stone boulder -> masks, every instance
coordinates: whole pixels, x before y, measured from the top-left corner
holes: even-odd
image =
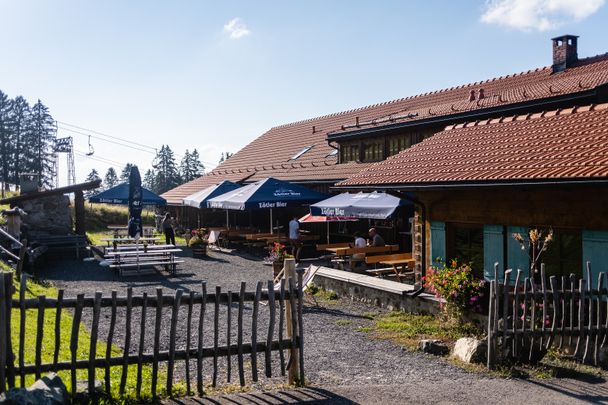
[[[66,386],[58,375],[54,373],[51,373],[46,376],[36,381],[33,385],[28,388],[13,388],[0,395],[0,404],[47,405],[69,404],[69,398]]]
[[[419,347],[422,352],[435,355],[445,355],[449,353],[449,349],[447,345],[443,343],[439,340],[429,339],[424,339],[419,341]]]
[[[468,337],[457,339],[452,354],[452,356],[466,363],[482,363],[486,361],[487,355],[487,345],[486,341]]]

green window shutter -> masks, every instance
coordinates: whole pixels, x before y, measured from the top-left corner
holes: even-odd
[[[439,258],[445,261],[447,260],[446,253],[446,231],[444,222],[435,221],[431,221],[430,227],[431,233],[431,262],[433,265],[437,264],[437,259]]]
[[[484,257],[484,278],[491,281],[494,277],[494,264],[498,261],[498,267],[499,279],[501,279],[505,269],[504,266],[504,233],[502,225],[484,225],[484,237],[483,241]]]
[[[512,269],[515,277],[518,269],[522,270],[523,277],[530,277],[530,260],[528,251],[526,249],[522,249],[521,244],[513,238],[513,233],[520,233],[527,241],[528,237],[528,228],[519,226],[509,226],[507,229],[508,232],[507,237],[507,267]]]
[[[604,231],[589,231],[585,230],[582,232],[583,252],[583,266],[582,273],[584,278],[586,279],[586,264],[588,260],[591,265],[592,288],[596,287],[599,273],[608,271],[605,264],[608,263],[608,232]]]

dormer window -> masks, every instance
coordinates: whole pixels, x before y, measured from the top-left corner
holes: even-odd
[[[296,160],[311,149],[312,149],[314,145],[310,145],[305,147],[289,159],[290,161],[292,160]]]

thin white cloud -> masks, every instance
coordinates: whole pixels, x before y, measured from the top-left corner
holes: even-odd
[[[240,39],[247,36],[251,34],[251,32],[246,25],[239,17],[234,18],[224,25],[224,32],[228,34],[231,39]]]
[[[604,4],[606,0],[489,0],[481,17],[482,23],[495,24],[525,31],[545,31],[561,27],[566,24],[581,21],[598,11]]]

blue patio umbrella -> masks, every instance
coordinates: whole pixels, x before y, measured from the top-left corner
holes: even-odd
[[[183,199],[183,203],[185,206],[189,206],[197,208],[207,208],[207,202],[208,200],[221,195],[235,190],[242,186],[227,180],[220,183],[210,186],[204,189],[192,194],[188,196]]]
[[[385,219],[391,216],[398,207],[405,205],[412,204],[407,201],[386,193],[376,192],[370,193],[343,193],[311,205],[310,208],[311,215],[336,216],[375,219]]]
[[[128,202],[129,210],[128,233],[130,237],[139,238],[143,233],[141,214],[143,208],[142,199],[143,201],[141,179],[138,168],[134,165],[131,169],[129,179],[129,197]]]
[[[275,208],[299,207],[325,199],[327,195],[296,184],[291,183],[272,178],[264,179],[208,200],[206,205],[210,208],[215,208],[233,210],[260,209],[270,209],[271,232],[272,234],[272,210]]]
[[[123,183],[116,186],[95,195],[88,198],[89,202],[96,203],[118,204],[127,205],[129,204],[129,183]],[[166,200],[149,190],[141,186],[142,194],[142,205],[166,205]]]

